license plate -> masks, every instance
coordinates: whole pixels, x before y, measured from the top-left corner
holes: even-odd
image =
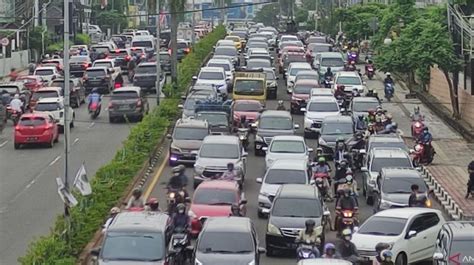
[[[369,257],[362,257],[364,261],[371,261],[371,258]]]
[[[119,106],[119,108],[117,109],[122,110],[126,110],[130,109],[129,106]]]
[[[29,142],[36,142],[38,138],[36,137],[28,137],[27,140]]]
[[[262,146],[260,145],[256,145],[256,149],[261,149]]]

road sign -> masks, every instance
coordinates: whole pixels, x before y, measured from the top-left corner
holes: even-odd
[[[10,42],[8,38],[3,38],[0,40],[0,44],[3,46],[8,46]]]

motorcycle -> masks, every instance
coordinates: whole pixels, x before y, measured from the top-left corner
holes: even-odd
[[[352,62],[357,63],[358,59],[358,54],[356,52],[350,51],[352,52],[348,53],[348,62],[350,63]]]
[[[237,133],[240,141],[245,151],[247,151],[247,150],[249,143],[248,137],[249,135],[249,128],[238,128],[238,129]]]
[[[355,168],[360,170],[362,168],[363,162],[364,157],[366,153],[366,150],[362,149],[353,149],[352,152],[352,157],[353,165]]]
[[[7,106],[7,115],[8,119],[12,120],[14,125],[16,126],[19,121],[20,117],[23,114],[20,111],[14,110],[9,106]]]
[[[167,200],[167,211],[169,215],[176,213],[176,208],[178,204],[182,203],[186,203],[189,199],[187,196],[187,192],[183,189],[179,190],[173,189],[168,189]]]
[[[385,97],[390,103],[392,96],[393,98],[394,90],[393,84],[389,83],[385,84],[384,93],[385,91]]]
[[[100,113],[101,109],[101,103],[99,102],[91,102],[88,107],[88,111],[91,118],[92,119],[96,119]]]
[[[331,88],[332,84],[331,85],[332,81],[331,77],[327,76],[328,77],[325,77],[324,81],[323,81],[325,89],[326,88]]]
[[[371,80],[372,80],[375,74],[375,70],[373,66],[374,65],[367,65],[367,70],[366,74],[370,81]]]
[[[170,258],[169,265],[182,265],[186,264],[186,261],[189,256],[187,247],[190,245],[190,241],[188,235],[186,227],[176,227],[171,237],[169,247]]]
[[[412,137],[415,139],[418,139],[422,133],[425,126],[422,120],[415,120],[417,121],[412,121],[411,128]]]
[[[426,165],[424,166],[431,164],[434,159],[434,156],[436,153],[432,145],[431,146],[431,142],[426,145],[418,141],[414,148],[414,150],[410,150],[410,154],[411,153],[414,166],[417,167],[421,165]],[[427,151],[426,146],[430,146],[429,147]]]
[[[297,253],[297,261],[299,261],[305,259],[314,259],[319,258],[320,254],[319,251],[315,245],[310,243],[311,242],[303,242],[305,243],[300,243],[298,244]]]
[[[348,209],[344,210],[341,210],[341,211],[337,213],[337,231],[340,235],[342,231],[347,228],[351,229],[351,231],[357,230],[356,221],[353,210],[349,210]]]

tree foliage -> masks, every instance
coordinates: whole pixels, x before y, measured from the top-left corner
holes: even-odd
[[[346,8],[336,9],[335,15],[338,20],[343,22],[343,30],[349,38],[355,40],[364,39],[368,36],[371,36],[373,33],[373,29],[369,25],[370,21],[375,18],[379,22],[382,18],[383,13],[387,6],[382,4],[376,3],[371,3],[366,5],[356,5],[350,8]]]
[[[96,15],[96,21],[98,25],[102,28],[110,28],[114,29],[119,27],[122,29],[127,27],[128,23],[127,19],[123,14],[118,11],[114,10],[107,10],[103,11],[98,11]]]
[[[272,25],[276,27],[278,26],[278,20],[277,16],[278,12],[279,11],[277,6],[273,4],[269,4],[265,5],[257,12],[254,20],[257,22],[261,22],[265,25]]]
[[[29,41],[30,47],[38,52],[41,52],[42,48],[42,40],[43,42],[42,35],[44,28],[42,27],[37,27],[33,28],[29,33]],[[50,42],[50,39],[47,33],[46,33],[44,37],[45,47],[49,46]]]

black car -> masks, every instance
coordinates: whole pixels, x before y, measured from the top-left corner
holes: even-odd
[[[71,57],[69,62],[70,68],[70,73],[72,76],[81,77],[85,74],[84,73],[87,69],[88,68],[92,66],[92,62],[89,56],[83,56],[79,55],[77,56],[73,56]]]
[[[474,243],[474,221],[452,221],[444,223],[441,228],[436,241],[436,249],[433,256],[433,265],[443,265],[454,264],[457,262],[452,262],[451,258],[457,256],[458,264],[467,264],[472,263],[473,257],[472,253],[474,248],[473,241]]]
[[[115,59],[116,65],[120,66],[121,70],[128,73],[130,61],[132,60],[131,54],[129,50],[127,49],[118,49],[110,52],[109,58],[111,58]]]
[[[274,256],[278,250],[294,250],[298,247],[295,241],[299,234],[305,227],[306,220],[311,219],[315,221],[317,230],[321,231],[321,246],[323,246],[325,238],[324,233],[326,225],[329,225],[328,221],[329,212],[320,196],[317,186],[300,184],[284,184],[279,189],[273,201],[272,207],[269,211],[269,216],[266,234],[266,246],[267,256]]]
[[[322,155],[328,159],[332,159],[334,154],[335,149],[337,140],[341,139],[347,142],[352,138],[355,132],[354,123],[353,119],[349,116],[327,116],[323,121],[321,126],[321,130],[319,135],[318,144],[319,148],[322,148]]]
[[[118,48],[123,49],[127,48],[126,47],[127,41],[128,41],[126,36],[124,35],[112,35],[111,40],[116,44]]]
[[[260,254],[265,252],[265,249],[260,247],[256,230],[251,220],[246,217],[214,217],[206,220],[196,243],[193,260],[193,264],[208,265],[237,264],[260,264]]]
[[[135,73],[133,79],[133,85],[141,88],[144,90],[155,91],[157,71],[156,63],[152,62],[143,62],[138,65],[135,69]],[[163,72],[160,78],[160,80],[161,80],[165,79],[164,78]]]
[[[113,90],[113,82],[110,71],[105,67],[90,67],[85,71],[83,78],[83,82],[85,89],[86,94],[88,94],[95,88],[99,89],[100,93],[104,94],[108,94],[109,92]]]
[[[166,73],[167,74],[171,73],[171,57],[169,53],[165,51],[160,51],[160,63],[162,71]],[[156,52],[155,52],[152,57],[147,61],[149,62],[156,62]]]
[[[197,110],[196,115],[196,119],[202,120],[206,120],[209,124],[211,132],[211,134],[231,134],[231,127],[228,113],[220,111],[203,111]]]

